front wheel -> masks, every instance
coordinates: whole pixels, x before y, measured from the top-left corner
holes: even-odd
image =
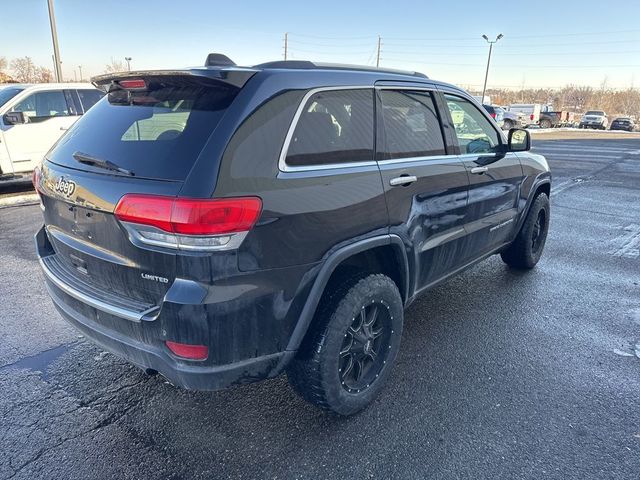
[[[541,257],[544,247],[549,227],[550,211],[549,197],[544,193],[540,193],[534,200],[530,208],[524,223],[516,238],[508,248],[501,253],[502,260],[511,267],[523,269],[531,269],[537,264]]]
[[[287,371],[289,382],[293,389],[306,400],[319,407],[341,415],[351,415],[363,409],[371,403],[381,390],[389,374],[399,349],[403,323],[403,303],[396,284],[387,276],[380,274],[363,274],[336,282],[324,295],[313,323],[297,355]]]

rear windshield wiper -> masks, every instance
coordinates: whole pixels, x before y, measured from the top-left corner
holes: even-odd
[[[114,163],[108,160],[103,160],[81,152],[76,152],[72,155],[74,159],[80,163],[97,167],[131,176],[135,176],[134,172],[121,167]]]

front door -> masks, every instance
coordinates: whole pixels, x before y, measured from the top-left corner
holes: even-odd
[[[520,187],[523,176],[521,165],[516,155],[512,153],[507,153],[503,138],[493,120],[470,100],[462,96],[451,93],[443,93],[453,127],[460,152],[460,158],[469,173],[469,198],[466,227],[468,236],[464,255],[469,259],[477,258],[493,250],[512,239],[517,218],[517,205]]]
[[[468,195],[468,174],[462,161],[455,155],[449,155],[445,146],[441,119],[435,104],[434,92],[427,89],[418,88],[414,90],[387,86],[378,88],[378,129],[377,154],[385,191],[390,221],[390,233],[399,235],[405,241],[412,269],[412,291],[420,291],[463,264],[462,249],[464,243],[467,199]]]
[[[31,171],[60,137],[80,117],[71,111],[62,90],[37,91],[17,103],[12,107],[11,112],[23,112],[28,122],[24,124],[3,126],[4,141],[15,173]]]

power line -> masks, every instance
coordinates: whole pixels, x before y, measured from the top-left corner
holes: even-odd
[[[564,56],[585,55],[589,56],[603,54],[601,55],[631,54],[640,53],[640,50],[629,50],[625,51],[617,51],[573,52],[553,52],[549,53],[531,52],[500,52],[498,56]],[[470,53],[462,53],[434,52],[425,51],[423,55],[432,56],[484,56],[484,52]],[[407,55],[412,56],[419,55],[421,52],[395,51],[391,49],[386,49],[393,55]]]
[[[330,40],[332,39],[337,40],[360,39],[368,39],[375,40],[376,36],[375,35],[359,36],[331,36],[321,35],[303,34],[292,32],[290,32],[290,35],[309,38],[324,39]]]
[[[640,29],[633,29],[629,30],[605,31],[596,32],[592,31],[575,33],[549,34],[544,34],[544,38],[557,37],[588,36],[592,36],[598,34],[608,34],[631,33],[640,33]],[[392,37],[394,36],[388,37],[385,34],[385,40],[390,40],[427,41],[461,40],[461,37]],[[508,35],[508,39],[521,38],[540,38],[541,34],[539,33],[535,35]],[[470,40],[472,38],[466,37]]]

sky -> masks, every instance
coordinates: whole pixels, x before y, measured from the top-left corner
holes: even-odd
[[[616,3],[591,0],[538,0],[531,2],[480,0],[367,1],[327,0],[311,2],[284,0],[251,1],[159,0],[54,0],[64,79],[78,78],[81,64],[83,78],[101,73],[112,58],[119,61],[132,56],[131,69],[168,68],[201,65],[209,52],[224,53],[240,65],[250,65],[284,58],[284,34],[288,31],[288,58],[370,65],[375,65],[378,36],[381,40],[380,66],[420,71],[431,77],[473,89],[481,89],[484,79],[488,50],[483,34],[493,39],[501,32],[504,36],[494,47],[487,87],[521,88],[560,87],[570,84],[617,88],[640,87],[640,2],[635,0]],[[46,0],[0,0],[0,55],[10,59],[29,55],[37,64],[53,68],[51,37]]]

